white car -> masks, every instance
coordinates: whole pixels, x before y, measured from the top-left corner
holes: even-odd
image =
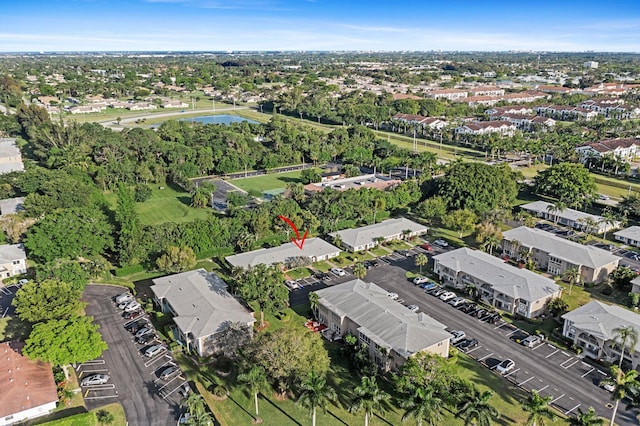
[[[414,313],[419,311],[419,307],[416,305],[415,305],[411,304],[413,305],[408,305],[407,307],[411,312],[415,312]]]
[[[291,290],[298,289],[300,288],[299,284],[296,281],[292,280],[286,280],[285,282],[285,286]]]
[[[120,305],[121,304],[130,302],[134,300],[134,296],[131,293],[127,292],[116,296],[114,300],[116,304]]]
[[[438,239],[433,242],[433,243],[441,247],[448,247],[448,245],[449,245],[447,241],[440,239]]]
[[[446,301],[450,300],[456,297],[456,294],[452,292],[446,292],[442,294],[439,297],[441,300]]]
[[[466,299],[462,297],[456,297],[446,302],[449,304],[455,307],[456,307],[466,302]]]
[[[515,367],[515,363],[513,360],[509,359],[505,359],[496,366],[495,368],[497,372],[503,375],[510,371]]]
[[[399,297],[397,293],[393,293],[389,292],[391,293],[387,293],[387,296],[393,300],[399,299],[397,298]]]
[[[109,376],[105,374],[93,374],[83,378],[81,381],[81,386],[89,386],[106,384],[109,380]]]
[[[420,276],[413,278],[413,283],[417,285],[427,283],[429,280],[429,278],[421,276]]]
[[[124,307],[124,311],[127,312],[132,312],[137,310],[141,308],[141,304],[136,301],[131,301]]]
[[[166,349],[163,345],[154,345],[146,349],[144,353],[145,356],[150,358],[155,356],[167,350]]]
[[[455,331],[450,332],[452,336],[450,339],[450,344],[455,344],[465,339],[467,334],[463,331],[459,330],[455,330]]]
[[[335,267],[337,268],[331,268],[331,272],[338,276],[345,276],[346,274],[346,273],[343,269]]]
[[[27,279],[22,279],[18,281],[18,286],[21,286],[28,283],[30,281]]]
[[[541,336],[539,335],[530,335],[521,341],[521,344],[527,347],[532,347],[534,346],[543,340]]]

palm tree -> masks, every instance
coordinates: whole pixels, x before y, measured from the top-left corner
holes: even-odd
[[[413,417],[416,421],[416,426],[422,426],[424,421],[431,426],[440,424],[442,417],[441,411],[443,404],[443,400],[435,395],[435,389],[432,387],[418,387],[408,399],[402,400],[400,405],[406,409],[405,413],[402,418],[402,422],[406,422],[409,418]]]
[[[555,203],[556,204],[551,204],[547,207],[547,211],[552,214],[554,215],[554,225],[557,225],[557,223],[559,219],[559,213],[563,212],[567,207],[566,203],[560,200]]]
[[[366,376],[361,378],[361,384],[354,389],[356,397],[349,408],[349,413],[356,413],[364,409],[365,417],[364,425],[368,426],[370,417],[376,412],[384,414],[384,409],[383,402],[389,399],[390,395],[379,389],[375,377],[370,377]]]
[[[615,333],[613,339],[613,343],[614,345],[619,343],[621,345],[620,358],[618,367],[622,369],[622,364],[624,357],[624,353],[625,347],[629,346],[630,355],[632,355],[638,342],[638,332],[630,325],[628,326],[624,326],[618,327],[612,330]]]
[[[510,249],[511,257],[515,257],[513,256],[516,255],[519,257],[520,253],[520,248],[522,247],[522,243],[518,240],[515,239],[510,241]]]
[[[493,251],[493,250],[499,247],[500,245],[500,241],[496,235],[488,235],[485,240],[482,246],[482,247],[486,252],[487,250],[491,256]]]
[[[489,403],[489,399],[493,396],[493,392],[488,390],[481,393],[475,386],[472,386],[468,395],[466,395],[455,416],[462,418],[465,422],[465,426],[471,425],[484,426],[490,426],[492,419],[500,419],[500,414],[496,408]]]
[[[547,419],[554,421],[556,417],[555,414],[549,405],[553,398],[551,395],[544,397],[540,396],[537,391],[533,390],[531,396],[522,402],[522,409],[530,413],[527,419],[526,426],[545,426],[546,422],[544,421]]]
[[[569,419],[569,426],[601,426],[604,422],[604,420],[596,414],[594,407],[589,407],[589,409],[585,412],[578,408],[579,413],[577,417]]]
[[[420,269],[420,274],[422,274],[422,267],[427,265],[428,263],[428,257],[423,253],[419,253],[415,258],[415,265],[419,267]]]
[[[385,208],[386,204],[386,202],[384,198],[378,197],[380,198],[376,198],[373,202],[373,221],[374,225],[376,223],[376,219],[377,213]]]
[[[260,366],[254,366],[246,373],[238,375],[237,380],[248,388],[254,397],[256,415],[256,419],[258,419],[259,415],[258,394],[263,390],[267,388],[268,384],[264,368]]]
[[[579,281],[581,276],[579,268],[574,266],[568,269],[564,272],[564,278],[568,280],[569,284],[570,285],[568,294],[571,295],[572,288],[573,284],[577,284]]]
[[[308,298],[309,298],[310,306],[317,320],[318,316],[319,296],[316,292],[310,292]]]
[[[609,209],[605,209],[602,214],[602,218],[599,223],[604,225],[603,237],[606,241],[606,236],[608,227],[611,226],[615,226],[619,223],[618,219]]]
[[[203,396],[195,392],[189,392],[185,398],[181,401],[181,406],[186,408],[190,416],[189,421],[189,425],[200,426],[208,426],[213,424],[213,420],[210,414],[206,410],[206,404]]]
[[[640,385],[637,380],[638,375],[638,371],[634,370],[630,370],[625,373],[619,366],[611,366],[611,378],[603,381],[603,384],[610,384],[614,386],[614,389],[612,393],[612,398],[615,402],[610,423],[610,426],[613,426],[620,401],[626,397],[624,396],[634,388],[636,388]]]
[[[354,265],[353,269],[353,273],[356,277],[360,279],[364,279],[367,273],[367,269],[366,268],[362,262],[359,262]]]
[[[322,409],[324,413],[326,410],[326,405],[328,401],[335,401],[337,397],[335,390],[331,387],[327,385],[325,377],[319,375],[313,371],[311,371],[306,379],[302,381],[300,388],[302,392],[298,399],[298,403],[303,406],[310,409],[312,416],[312,425],[316,426],[316,414],[317,408]]]

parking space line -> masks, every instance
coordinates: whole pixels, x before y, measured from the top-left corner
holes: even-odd
[[[605,376],[608,374],[598,369],[597,372],[602,375]]]
[[[108,369],[104,369],[88,370],[83,369],[82,372],[82,374],[86,374],[102,372],[106,372],[110,371]]]
[[[585,377],[586,376],[595,370],[595,368],[590,368],[592,369],[582,375],[581,377]]]
[[[509,373],[502,377],[506,377],[505,378],[513,374],[517,373],[520,369],[519,368]]]
[[[531,376],[531,377],[527,379],[522,382],[519,383],[518,386],[521,386],[531,380],[534,379],[534,376]]]
[[[562,350],[562,354],[568,357],[570,357],[572,356],[567,353],[563,351]]]
[[[113,384],[104,384],[102,385],[97,385],[89,386],[85,386],[86,389],[90,391],[102,390],[106,390],[115,389],[115,385]]]
[[[491,356],[495,354],[493,353],[491,353],[479,359],[478,360],[478,361],[482,361]]]
[[[558,348],[557,350],[556,350],[550,354],[545,357],[546,358],[548,358],[560,351]]]
[[[568,365],[562,366],[561,364],[562,368],[567,369],[571,367],[580,361],[577,358],[574,362]]]
[[[532,347],[532,351],[534,351],[539,348],[545,346],[541,344],[538,345],[533,348]]]
[[[2,318],[4,318],[9,310],[10,308],[11,307],[7,307],[4,312],[2,316]]]
[[[169,396],[178,390],[183,388],[183,384],[187,382],[185,381],[177,387],[166,394],[166,395],[162,398],[166,400]]]
[[[506,335],[507,336],[509,336],[517,332],[518,331],[520,330],[516,328],[517,329],[515,329]]]
[[[104,396],[86,397],[85,395],[84,399],[87,400],[108,399],[106,398],[118,398],[118,395],[112,395],[108,396]]]
[[[536,392],[538,392],[538,393],[544,390],[549,387],[549,385],[545,385],[545,386],[537,390]]]
[[[498,326],[494,327],[494,329],[497,329],[502,327],[507,324],[509,323],[506,322],[504,322]]]
[[[180,374],[178,375],[169,381],[164,385],[157,390],[160,391],[176,380],[181,378],[182,374]]]
[[[564,415],[567,415],[571,412],[578,408],[581,404],[579,404],[569,410],[565,412],[564,411]]]
[[[559,396],[551,401],[550,400],[550,404],[552,404],[556,402],[558,400],[565,396],[565,394],[563,394]]]
[[[474,348],[464,353],[468,354],[476,350],[481,348],[481,346],[478,346]]]

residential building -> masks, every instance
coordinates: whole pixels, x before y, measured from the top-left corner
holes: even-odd
[[[408,358],[417,353],[426,352],[444,357],[448,357],[450,333],[445,330],[446,326],[424,313],[414,313],[388,296],[388,292],[377,285],[357,279],[316,291],[319,297],[318,304],[318,320],[327,326],[331,335],[342,337],[349,334],[357,337],[359,343],[368,347],[369,356],[383,371],[392,370],[396,371]]]
[[[25,197],[17,197],[13,198],[0,200],[0,216],[8,215],[11,214],[15,214],[22,210],[23,210],[23,206]]]
[[[335,190],[342,191],[350,189],[355,189],[368,188],[382,190],[390,189],[400,184],[401,180],[377,174],[368,174],[349,178],[335,179],[328,181],[316,183],[311,183],[304,186],[305,193],[309,195],[322,191],[329,188]]]
[[[468,93],[466,90],[452,89],[437,89],[439,90],[434,90],[426,93],[425,96],[429,98],[438,99],[456,100],[468,97]]]
[[[613,233],[615,240],[623,242],[624,244],[631,245],[636,247],[640,247],[640,226],[633,226],[626,228]]]
[[[390,219],[374,224],[353,229],[346,229],[328,234],[335,239],[337,237],[341,240],[343,248],[352,252],[366,250],[377,246],[380,241],[389,241],[407,239],[416,236],[422,235],[427,233],[428,227],[405,218],[399,218],[395,219]]]
[[[233,267],[249,268],[261,264],[269,265],[278,264],[283,264],[285,269],[289,269],[288,264],[298,258],[308,258],[310,262],[316,262],[330,259],[336,257],[340,254],[341,250],[337,247],[327,242],[320,238],[307,238],[304,242],[302,249],[292,242],[283,244],[277,247],[259,249],[252,251],[229,256],[224,259]]]
[[[617,363],[620,359],[621,345],[616,341],[617,329],[623,327],[630,326],[640,335],[640,315],[618,306],[610,305],[597,301],[592,301],[561,316],[564,321],[562,334],[583,350],[582,354],[594,359],[613,363]],[[624,352],[624,360],[632,368],[637,369],[640,361],[640,341],[633,347],[627,346]]]
[[[0,385],[3,389],[0,393],[0,426],[11,425],[19,423],[49,414],[56,408],[58,400],[57,387],[53,376],[51,364],[40,361],[34,361],[21,354],[25,343],[15,341],[0,342],[0,356],[2,360],[2,366],[0,370]]]
[[[470,96],[462,99],[458,99],[457,102],[464,103],[471,107],[484,106],[492,106],[503,100],[500,96],[493,96],[485,95],[483,96]]]
[[[533,130],[542,127],[551,127],[555,126],[556,122],[554,119],[548,117],[544,117],[533,115],[526,115],[510,113],[504,113],[496,118],[499,120],[506,121],[514,124],[519,130],[526,131]]]
[[[0,138],[0,174],[4,174],[16,171],[24,171],[24,166],[22,160],[20,149],[16,145],[16,139],[12,138]]]
[[[441,281],[447,285],[460,290],[473,286],[479,297],[487,303],[511,314],[517,314],[527,318],[532,318],[545,313],[548,301],[561,296],[562,288],[552,280],[534,272],[507,264],[501,259],[483,252],[466,248],[460,248],[455,250],[434,256],[434,272],[439,275]]]
[[[565,121],[578,120],[582,120],[589,121],[598,116],[598,112],[590,109],[573,106],[544,105],[536,107],[536,113],[539,115]]]
[[[575,149],[581,158],[581,162],[585,162],[589,157],[602,157],[607,155],[626,160],[634,160],[640,156],[640,139],[634,138],[618,138],[599,141],[580,146]]]
[[[495,117],[499,117],[505,114],[511,114],[530,115],[534,113],[534,108],[530,106],[522,105],[514,105],[512,106],[496,107],[485,110],[485,114],[486,114],[493,119],[495,119]]]
[[[593,246],[583,245],[557,236],[551,233],[538,229],[521,226],[504,232],[501,246],[504,253],[514,258],[529,259],[533,260],[538,268],[554,276],[562,276],[566,271],[574,268],[579,272],[581,281],[585,283],[599,283],[605,280],[612,271],[617,268],[620,258],[606,251]]]
[[[467,123],[454,129],[456,134],[461,134],[482,135],[492,133],[499,133],[502,135],[506,135],[510,136],[514,134],[517,129],[516,125],[508,121],[498,120],[494,121],[488,121]]]
[[[499,87],[495,86],[481,86],[479,87],[475,87],[468,90],[470,96],[502,96],[505,94],[505,90]]]
[[[566,95],[567,94],[575,93],[576,91],[577,90],[561,86],[543,85],[536,85],[535,88],[537,90],[545,93],[554,94]]]
[[[164,108],[186,108],[190,105],[186,103],[179,100],[167,100],[163,102],[161,106]]]
[[[413,125],[419,126],[425,128],[427,127],[431,129],[440,129],[446,126],[447,124],[445,121],[435,117],[427,117],[418,115],[397,113],[391,119],[404,124]]]
[[[520,208],[538,217],[554,222],[554,223],[590,233],[601,234],[619,228],[621,225],[619,221],[608,222],[604,217],[568,208],[560,210],[555,209],[554,204],[543,201],[536,201],[527,204],[521,205]]]
[[[250,337],[255,319],[249,309],[232,296],[227,290],[227,284],[214,273],[210,273],[203,269],[195,270],[153,279],[153,284],[150,288],[154,295],[154,301],[163,313],[171,314],[176,325],[176,339],[190,350],[194,350],[202,357],[224,352],[222,337],[231,325],[238,324],[241,335],[236,337],[241,338],[242,333]]]
[[[600,64],[596,61],[588,61],[583,63],[584,68],[593,69],[597,69],[599,65]]]
[[[24,248],[22,244],[5,244],[0,246],[0,279],[10,277],[19,274],[23,274],[27,272],[26,255]]]

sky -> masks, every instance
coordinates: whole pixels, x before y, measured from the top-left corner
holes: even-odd
[[[320,50],[425,51],[429,50],[460,51],[585,51],[640,52],[640,0],[628,0],[485,1],[479,0],[231,0],[0,0],[0,52],[77,51],[209,51]]]

